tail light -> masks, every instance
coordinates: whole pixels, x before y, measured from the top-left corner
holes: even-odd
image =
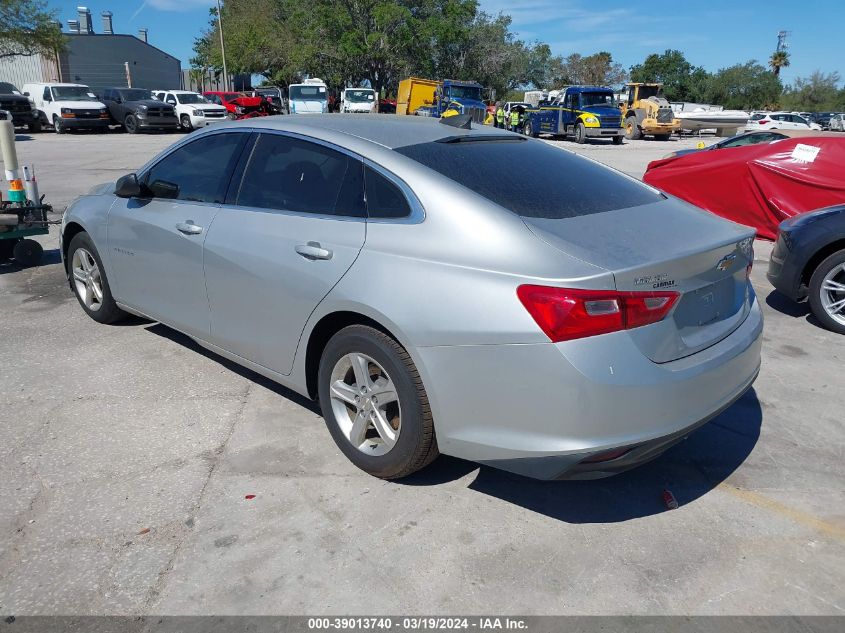
[[[564,341],[635,328],[661,321],[668,315],[680,296],[678,292],[625,292],[576,289],[530,285],[521,285],[517,290],[518,297],[526,309],[545,334],[554,342]]]
[[[768,119],[760,119],[759,121],[758,119],[758,124],[762,125],[772,122]]]

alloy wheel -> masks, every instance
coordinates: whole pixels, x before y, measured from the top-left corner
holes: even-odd
[[[330,393],[332,409],[339,428],[348,441],[361,452],[373,456],[385,455],[396,445],[401,429],[401,409],[396,388],[392,380],[383,367],[371,357],[354,351],[341,357],[334,366],[331,375]]]
[[[102,306],[103,298],[102,277],[97,262],[89,251],[83,248],[78,248],[73,254],[71,265],[73,280],[76,291],[86,308],[94,312],[98,311]]]
[[[826,313],[835,321],[845,326],[845,262],[834,267],[826,274],[821,283],[820,294],[821,304]]]

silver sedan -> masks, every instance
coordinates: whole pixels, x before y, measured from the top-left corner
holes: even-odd
[[[543,479],[604,477],[650,460],[731,405],[750,387],[760,368],[761,312],[748,279],[753,259],[751,230],[718,218],[587,159],[536,140],[488,127],[465,129],[426,118],[323,116],[250,119],[191,134],[135,172],[77,199],[64,213],[61,249],[70,284],[84,310],[96,321],[110,324],[130,313],[156,320],[190,336],[204,347],[318,401],[336,444],[357,467],[381,478],[402,478],[444,453]]]

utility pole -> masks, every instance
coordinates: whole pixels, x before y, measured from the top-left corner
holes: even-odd
[[[222,10],[220,0],[217,0],[218,16],[218,26],[220,34],[220,41],[224,80],[224,91],[229,91],[229,81],[227,69],[225,51],[223,31]]]
[[[126,81],[127,87],[131,88],[132,86],[131,79],[130,66],[128,61],[124,62],[125,72]]]

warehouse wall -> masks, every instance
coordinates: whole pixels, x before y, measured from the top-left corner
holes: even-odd
[[[147,88],[179,89],[181,83],[181,64],[179,60],[131,35],[68,35],[68,50],[61,55],[63,81],[89,85],[96,93],[106,87],[127,86],[124,63],[129,61],[132,87]]]
[[[0,81],[11,83],[19,88],[26,83],[49,81],[58,81],[59,77],[57,65],[54,60],[49,57],[36,54],[31,56],[18,56],[6,58],[0,58]]]

